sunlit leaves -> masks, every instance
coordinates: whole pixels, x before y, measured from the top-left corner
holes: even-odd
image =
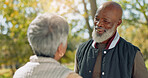
[[[130,42],[136,46],[140,48],[140,49],[143,54],[145,60],[147,60],[148,59],[147,55],[148,57],[148,47],[147,49],[148,43],[148,30],[147,32],[148,28],[148,27],[147,27],[143,25],[139,25],[139,27],[138,28],[134,26],[131,25],[125,28],[122,26],[123,27],[119,27],[118,31],[120,35],[126,39],[126,40]]]
[[[19,66],[23,64],[29,60],[30,55],[34,54],[33,53],[28,43],[26,34],[27,30],[28,27],[31,21],[36,17],[37,13],[38,10],[36,10],[37,6],[37,4],[36,0],[28,0],[30,1],[24,0],[2,0],[4,1],[0,1],[1,3],[5,3],[4,4],[0,4],[0,8],[2,11],[0,14],[1,16],[2,14],[3,18],[6,18],[5,25],[0,26],[3,27],[8,30],[7,31],[5,35],[2,34],[4,33],[0,33],[1,34],[0,41],[1,45],[0,49],[0,53],[1,57],[0,56],[0,61],[3,61],[0,64],[4,64],[8,66],[15,67],[11,65],[19,65]],[[26,10],[26,8],[28,8],[30,7],[33,9]],[[7,30],[3,30],[1,31],[5,31]],[[14,68],[13,70],[15,70]]]
[[[68,22],[70,27],[70,31],[68,39],[68,43],[67,52],[63,59],[61,59],[61,62],[73,62],[74,58],[75,52],[79,44],[85,41],[85,39],[82,39],[84,35],[84,33],[89,32],[89,31],[86,25],[85,17],[91,17],[90,13],[90,9],[86,8],[88,9],[88,15],[85,11],[84,13],[84,8],[82,0],[0,0],[0,9],[1,9],[0,13],[6,21],[5,20],[6,25],[0,25],[1,32],[2,31],[6,31],[7,28],[7,30],[6,34],[4,34],[0,32],[0,64],[4,63],[8,65],[11,65],[15,63],[21,65],[28,61],[30,55],[34,54],[33,53],[29,44],[27,40],[27,34],[26,36],[27,29],[30,23],[37,15],[38,14],[46,12],[50,12],[59,14],[66,18]],[[137,4],[134,0],[122,0],[118,3],[120,3],[122,7],[124,12],[122,25],[119,29],[118,31],[122,37],[123,37],[128,41],[129,41],[140,48],[142,53],[144,54],[144,58],[148,60],[148,47],[147,49],[148,43],[148,30],[145,19],[142,15],[142,12],[145,11],[147,12],[148,8],[148,4],[146,3],[144,4],[142,10]],[[87,6],[90,5],[88,0],[86,0]],[[91,20],[93,19],[88,19]]]

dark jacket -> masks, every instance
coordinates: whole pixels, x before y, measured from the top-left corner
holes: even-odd
[[[102,58],[101,69],[102,75],[101,73],[101,78],[131,78],[132,76],[132,71],[134,60],[134,56],[135,58],[136,53],[139,49],[130,43],[126,41],[122,38],[120,36],[120,38],[117,44],[113,47],[109,49],[104,49],[102,52]],[[96,61],[96,59],[98,55],[98,49],[97,49],[93,47],[92,46],[93,40],[90,40],[80,45],[77,51],[76,57],[78,65],[79,70],[79,74],[84,78],[91,78],[93,73],[93,69]]]

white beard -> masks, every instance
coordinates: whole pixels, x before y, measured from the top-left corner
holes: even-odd
[[[92,33],[92,37],[94,41],[100,43],[110,38],[113,34],[115,30],[115,25],[110,29],[106,30],[106,32],[105,32],[101,35],[96,32],[95,28],[94,28]]]

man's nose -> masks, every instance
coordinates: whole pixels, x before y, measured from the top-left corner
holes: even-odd
[[[101,27],[103,26],[103,23],[101,21],[97,21],[96,24],[96,26]]]

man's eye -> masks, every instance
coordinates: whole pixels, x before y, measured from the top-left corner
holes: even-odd
[[[109,24],[111,22],[104,20],[104,23],[108,23]]]
[[[97,21],[99,21],[99,19],[97,18],[94,19]]]
[[[109,22],[105,20],[104,20],[104,22]]]

